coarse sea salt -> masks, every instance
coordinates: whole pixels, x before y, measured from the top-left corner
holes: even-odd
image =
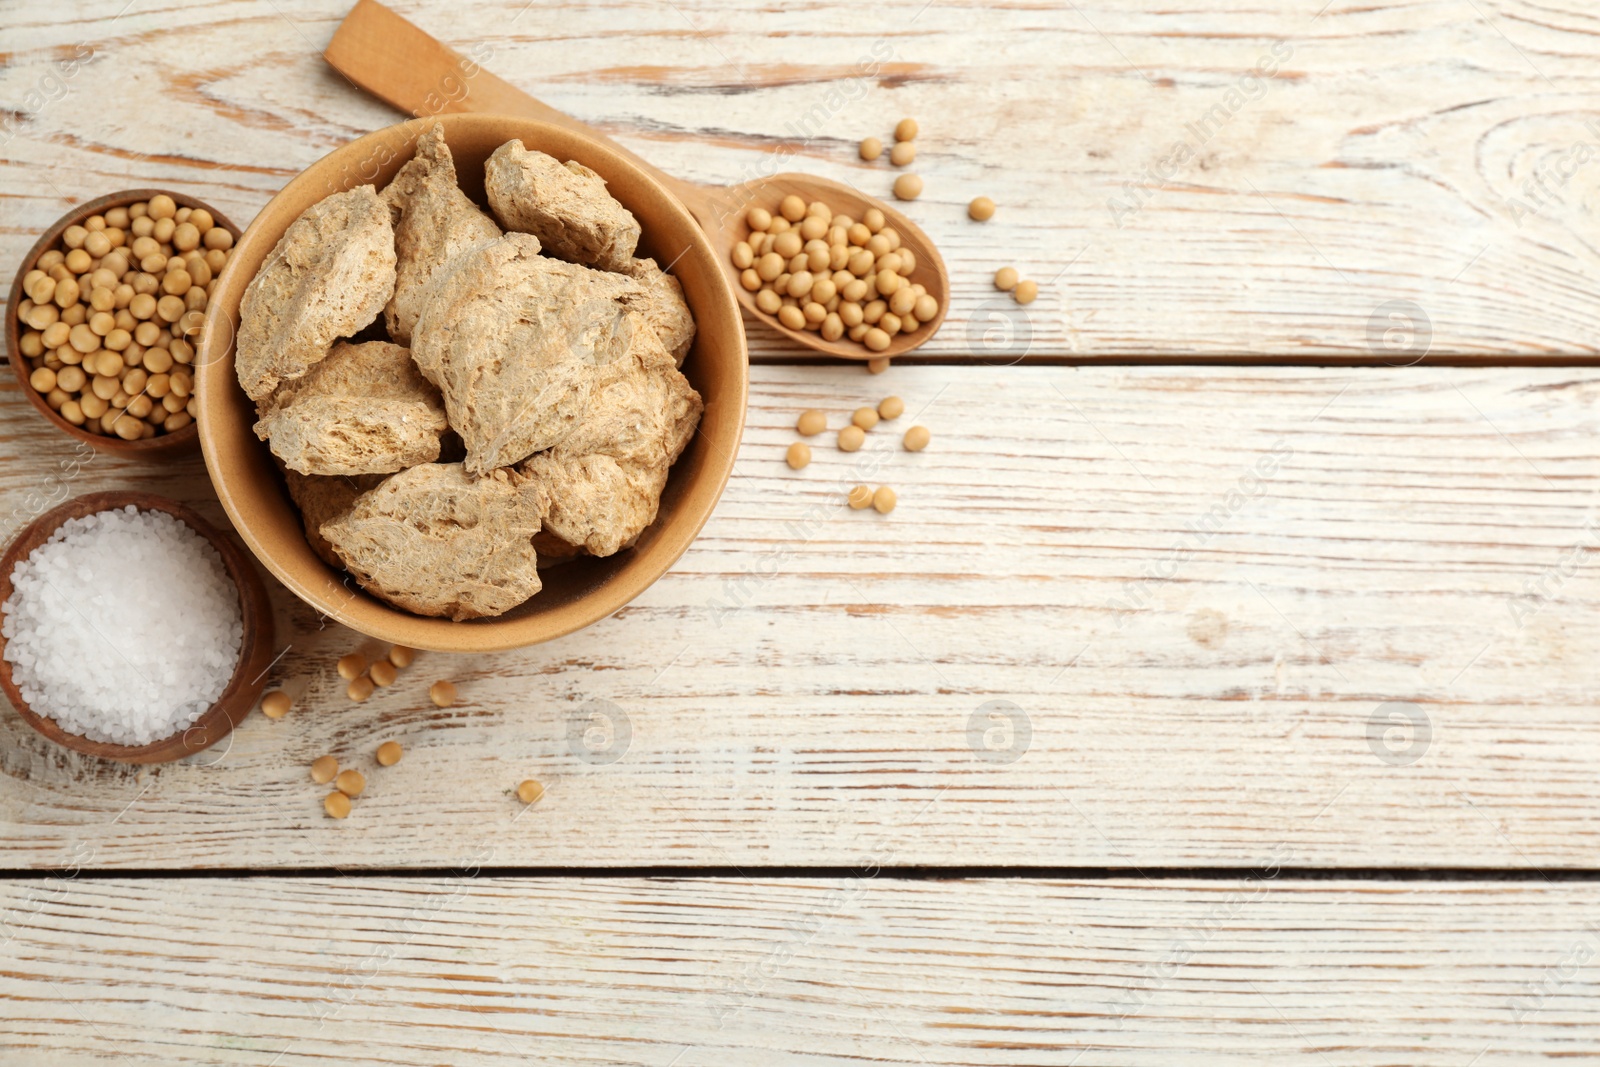
[[[29,707],[71,732],[97,741],[142,746],[190,727],[221,696],[237,665],[244,635],[239,595],[216,549],[194,530],[165,511],[141,511],[131,506],[68,520],[12,571],[13,592],[1,606],[5,653],[15,684]]]

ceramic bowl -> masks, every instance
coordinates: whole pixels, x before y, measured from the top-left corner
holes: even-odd
[[[201,447],[217,494],[241,537],[265,567],[310,607],[373,638],[433,651],[489,651],[530,645],[563,636],[611,615],[656,581],[688,548],[712,512],[733,466],[743,426],[748,384],[747,352],[738,304],[710,242],[685,207],[661,184],[609,147],[576,132],[531,120],[491,115],[459,114],[409,122],[367,135],[332,152],[298,176],[270,201],[241,237],[212,295],[196,361]],[[511,138],[563,160],[575,160],[601,174],[613,195],[639,219],[643,232],[638,255],[653,257],[679,279],[697,323],[697,337],[682,370],[704,399],[705,412],[693,441],[674,465],[655,521],[632,548],[605,559],[582,558],[543,571],[544,588],[526,603],[501,616],[461,622],[418,616],[365,593],[347,573],[332,569],[312,551],[267,445],[252,433],[256,412],[235,377],[232,340],[244,289],[291,223],[311,205],[334,193],[370,182],[381,189],[411,156],[416,138],[436,121],[442,123],[463,190],[484,207],[483,168],[489,154]]]

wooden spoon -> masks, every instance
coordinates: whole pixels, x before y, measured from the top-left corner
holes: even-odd
[[[784,173],[729,187],[704,187],[677,179],[652,166],[598,131],[534,99],[455,52],[376,0],[360,0],[338,29],[324,55],[327,61],[356,85],[416,118],[447,112],[484,112],[522,116],[573,130],[600,141],[624,155],[677,196],[707,232],[741,305],[757,318],[801,344],[830,355],[850,359],[897,356],[916,348],[935,334],[945,316],[949,292],[947,268],[930,238],[901,212],[842,183],[799,173]],[[791,330],[755,306],[754,296],[742,287],[730,257],[734,245],[748,236],[746,209],[757,206],[773,210],[791,192],[807,202],[820,201],[860,221],[868,207],[879,209],[917,259],[911,278],[938,301],[938,314],[910,334],[896,334],[885,351],[873,352],[845,338],[830,343],[815,332]]]

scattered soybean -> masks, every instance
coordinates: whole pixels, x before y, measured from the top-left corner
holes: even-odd
[[[326,784],[333,781],[338,772],[338,761],[333,755],[324,755],[315,760],[311,765],[310,774],[313,781],[318,784]]]
[[[351,800],[344,792],[335,791],[327,795],[324,800],[325,812],[331,817],[337,819],[345,819],[351,814]]]

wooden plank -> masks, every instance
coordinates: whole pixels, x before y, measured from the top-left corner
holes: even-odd
[[[908,113],[922,120],[918,168],[929,190],[913,208],[954,271],[951,317],[925,357],[1247,358],[1508,360],[1594,356],[1600,329],[1600,252],[1589,239],[1600,132],[1600,36],[1587,0],[1490,0],[1447,6],[1320,4],[1320,0],[1136,0],[1114,3],[986,5],[980,20],[964,4],[891,0],[870,7],[827,0],[748,13],[706,0],[658,4],[489,1],[443,10],[414,0],[396,5],[423,26],[539,98],[607,130],[673,174],[723,184],[778,168],[826,174],[887,196],[892,168],[861,165],[853,146]],[[133,3],[112,19],[100,5],[24,0],[9,5],[0,105],[1,270],[10,271],[38,232],[73,202],[125,186],[164,185],[204,197],[243,223],[291,176],[335,146],[396,117],[344,82],[318,58],[349,0]],[[989,285],[994,269],[1010,262],[1043,284],[1043,296],[1023,312]],[[808,355],[752,324],[757,360],[801,360]],[[966,221],[963,205],[978,193],[994,197],[1002,211],[985,227]],[[63,79],[52,65],[73,60],[92,51]]]
[[[738,470],[703,536],[668,575],[618,616],[555,643],[506,654],[421,658],[399,683],[360,706],[348,704],[332,665],[360,640],[279,594],[279,630],[288,644],[272,679],[296,694],[300,708],[280,723],[253,716],[225,748],[144,772],[75,758],[0,715],[0,867],[59,867],[87,847],[97,867],[450,867],[493,845],[503,864],[571,866],[852,864],[867,849],[890,848],[896,865],[1254,866],[1278,847],[1289,866],[1596,867],[1593,768],[1598,757],[1591,650],[1600,644],[1600,595],[1592,571],[1600,372],[1560,369],[921,368],[874,377],[853,368],[757,368]],[[909,415],[850,456],[817,439],[813,465],[794,473],[782,461],[798,411],[818,406],[834,419],[893,390],[906,398]],[[24,510],[42,470],[71,451],[12,396],[0,408],[0,514]],[[198,462],[147,469],[96,459],[61,494],[129,484],[203,500]],[[367,771],[370,784],[348,823],[326,820],[306,766],[327,751]],[[843,490],[855,482],[895,486],[901,505],[890,517],[847,510]],[[530,775],[548,782],[548,798],[524,815],[507,791]],[[898,449],[898,429],[916,420],[933,429],[933,445],[918,455]],[[454,678],[464,702],[441,712],[424,695],[435,677]],[[408,751],[398,768],[376,769],[371,751],[392,736]]]
[[[819,880],[360,879],[43,880],[0,885],[6,943],[0,974],[0,1047],[38,1067],[108,1059],[169,1064],[626,1064],[649,1065],[1051,1064],[1102,1067],[1245,1061],[1456,1067],[1590,1059],[1600,1054],[1593,960],[1600,949],[1600,899],[1593,884],[1301,882],[1258,876],[1225,881],[886,882],[864,870],[857,877]]]

